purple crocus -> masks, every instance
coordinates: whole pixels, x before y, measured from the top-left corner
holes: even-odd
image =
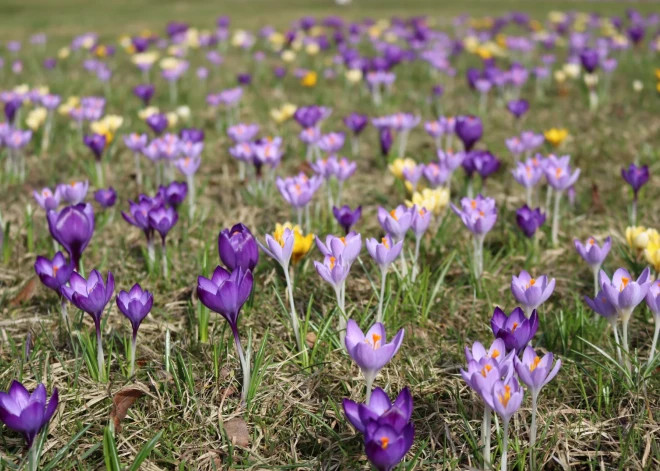
[[[66,249],[73,264],[76,271],[80,269],[80,260],[83,252],[89,243],[94,232],[94,212],[91,204],[80,204],[73,206],[67,206],[59,212],[50,210],[47,214],[48,227],[52,237]]]
[[[580,61],[586,72],[591,74],[595,71],[599,64],[600,58],[598,51],[594,49],[586,48],[580,53]]]
[[[529,109],[529,102],[524,99],[515,99],[517,100],[512,100],[507,103],[507,109],[514,117],[518,119],[522,117]]]
[[[57,209],[60,203],[61,197],[59,185],[54,192],[48,188],[44,188],[38,192],[35,190],[33,193],[35,199],[38,205],[47,211],[53,210]]]
[[[656,281],[652,283],[645,298],[646,303],[653,315],[655,329],[648,361],[649,366],[652,364],[655,358],[655,352],[660,332],[660,281]]]
[[[175,210],[182,204],[188,194],[188,184],[185,182],[172,181],[168,186],[159,186],[159,196],[166,204],[172,206]]]
[[[595,282],[595,293],[599,292],[598,277],[598,273],[611,248],[611,237],[608,236],[603,243],[602,247],[598,245],[594,237],[589,237],[584,244],[579,239],[574,239],[574,245],[576,250],[582,259],[585,260],[594,272]]]
[[[538,316],[535,309],[528,319],[522,309],[518,307],[513,310],[508,317],[501,308],[496,307],[490,322],[494,337],[504,340],[507,353],[515,349],[517,354],[532,340],[538,329]]]
[[[109,208],[115,205],[117,196],[117,194],[113,187],[110,187],[106,189],[100,189],[95,192],[94,195],[95,200],[104,208]]]
[[[164,278],[168,276],[168,269],[166,243],[166,237],[169,232],[176,224],[178,220],[178,214],[174,207],[161,204],[150,210],[148,216],[149,226],[161,235],[162,247],[162,270]]]
[[[364,434],[371,423],[387,423],[402,426],[410,422],[413,407],[412,400],[412,396],[408,388],[403,388],[393,403],[382,388],[375,387],[369,402],[359,404],[349,399],[343,399],[343,408],[347,419],[355,429]]]
[[[97,160],[100,160],[102,156],[107,143],[106,136],[102,134],[93,134],[91,135],[84,135],[83,140],[84,144],[91,150]]]
[[[155,113],[146,118],[146,123],[156,135],[160,135],[164,132],[168,125],[168,120],[165,114],[159,113]]]
[[[631,187],[633,191],[632,214],[631,213],[632,226],[636,225],[637,203],[639,190],[649,181],[649,170],[647,165],[639,167],[631,163],[627,170],[624,168],[621,169],[621,173],[623,178]]]
[[[545,223],[546,217],[545,213],[541,212],[541,208],[532,209],[528,206],[524,205],[516,211],[516,221],[518,226],[526,237],[532,238],[538,229]]]
[[[218,236],[218,245],[219,255],[222,262],[229,270],[234,271],[239,267],[243,269],[252,271],[256,267],[259,258],[258,247],[255,239],[249,229],[240,222],[229,229],[223,229]]]
[[[456,134],[463,143],[466,152],[471,150],[474,146],[481,138],[483,134],[483,125],[481,119],[475,116],[470,115],[468,116],[460,116],[456,118],[455,129]]]
[[[113,295],[114,291],[114,277],[110,271],[107,275],[107,284],[103,279],[102,275],[95,268],[86,280],[76,272],[72,273],[69,282],[70,286],[62,286],[61,291],[62,295],[68,299],[71,303],[79,309],[89,314],[95,323],[97,342],[97,350],[98,376],[100,381],[104,381],[106,376],[101,334],[101,318],[106,307]]]
[[[224,317],[231,329],[234,337],[236,347],[243,371],[243,380],[242,401],[246,402],[250,381],[250,365],[243,352],[238,331],[238,319],[242,308],[249,297],[253,286],[253,277],[250,270],[245,271],[239,267],[231,273],[218,265],[210,279],[200,276],[198,277],[197,294],[200,302],[212,311],[217,313]]]
[[[379,322],[375,324],[364,334],[355,321],[350,318],[347,324],[345,342],[347,352],[350,356],[360,368],[365,378],[367,389],[366,403],[370,403],[371,392],[373,381],[380,371],[392,358],[396,354],[402,343],[405,330],[401,329],[395,336],[390,343],[386,343],[386,333],[384,325]]]
[[[155,87],[150,84],[139,84],[133,88],[133,94],[143,102],[144,106],[148,106],[153,96],[155,91]]]
[[[518,276],[512,275],[511,290],[514,297],[518,303],[523,306],[525,313],[527,317],[551,296],[555,286],[555,279],[548,280],[548,277],[544,275],[533,279],[527,271],[523,270]]]
[[[71,205],[76,205],[83,202],[87,194],[89,185],[87,180],[79,182],[73,181],[68,184],[62,184],[57,187],[62,198],[65,202]]]
[[[379,471],[390,471],[403,459],[410,449],[414,440],[414,428],[412,423],[408,423],[400,431],[389,425],[383,425],[371,424],[367,429],[365,436],[365,453],[373,466]]]
[[[343,118],[343,121],[347,128],[356,136],[362,133],[362,132],[368,124],[368,117],[363,114],[353,112],[349,115]]]
[[[318,274],[335,289],[339,301],[341,304],[341,290],[343,287],[350,271],[350,264],[340,255],[336,257],[333,255],[329,254],[324,257],[323,262],[314,261],[315,268]],[[340,322],[340,333],[343,330]],[[342,307],[340,303],[340,310]],[[342,316],[344,315],[342,311]]]
[[[58,251],[55,255],[52,260],[42,256],[38,256],[33,267],[42,284],[61,295],[60,289],[67,284],[73,271],[73,265],[67,262],[62,252]]]
[[[627,270],[620,268],[616,270],[611,281],[605,272],[601,270],[599,276],[599,281],[606,297],[611,304],[615,307],[620,317],[624,322],[624,329],[635,307],[643,301],[651,285],[650,274],[649,268],[647,266],[636,281]]]
[[[31,395],[18,380],[13,380],[7,392],[0,392],[0,419],[8,427],[24,436],[28,449],[32,448],[35,438],[48,424],[52,418],[59,404],[58,388],[54,388],[51,397],[47,401],[47,392],[44,384],[39,384]]]
[[[152,309],[153,303],[153,296],[151,292],[142,289],[140,285],[136,282],[129,292],[121,290],[116,297],[116,303],[120,311],[131,323],[132,329],[131,354],[131,364],[129,372],[129,377],[133,376],[136,353],[136,343],[138,330],[142,322]]]
[[[381,153],[384,157],[388,156],[393,143],[393,139],[391,131],[389,127],[382,127],[379,131],[379,141],[380,145]]]
[[[502,418],[503,425],[502,457],[501,455],[502,464],[501,469],[505,471],[507,467],[508,441],[509,423],[512,416],[517,412],[521,405],[524,397],[524,392],[515,376],[504,381],[500,380],[496,381],[491,390],[486,394],[483,395],[487,405]]]
[[[413,212],[404,205],[400,205],[390,212],[381,207],[378,208],[378,220],[382,228],[397,242],[404,239],[406,233],[410,228],[413,216]]]
[[[352,226],[358,222],[361,217],[362,207],[358,206],[355,210],[351,210],[351,208],[347,205],[345,205],[340,208],[333,206],[333,214],[335,218],[338,223],[344,230],[347,235],[350,231]]]

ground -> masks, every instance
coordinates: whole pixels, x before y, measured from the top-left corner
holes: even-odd
[[[169,280],[145,270],[143,235],[118,215],[137,194],[131,155],[119,141],[112,160],[106,162],[107,179],[119,192],[116,211],[98,211],[96,233],[83,258],[86,270],[113,271],[119,290],[138,282],[155,293],[155,306],[139,332],[137,378],[126,379],[126,348],[131,329],[113,303],[104,323],[104,344],[112,371],[108,385],[91,380],[78,339],[93,335],[90,319],[72,309],[73,339],[62,329],[56,296],[44,288],[17,300],[32,278],[35,255],[53,253],[43,211],[33,201],[31,190],[73,179],[91,178],[91,156],[60,117],[50,154],[28,156],[28,178],[24,184],[2,182],[1,213],[11,226],[0,271],[1,340],[0,383],[4,388],[16,377],[32,387],[39,381],[59,389],[62,403],[51,425],[41,464],[49,463],[78,432],[89,426],[52,469],[98,469],[104,467],[103,430],[109,423],[114,394],[124,386],[138,383],[147,393],[130,408],[116,437],[121,462],[127,465],[159,430],[163,435],[142,469],[368,469],[361,441],[342,415],[341,398],[364,399],[361,373],[338,346],[334,293],[318,276],[311,261],[321,259],[315,248],[296,269],[294,298],[299,312],[307,316],[313,355],[306,363],[297,355],[285,308],[284,279],[278,266],[263,254],[255,273],[255,293],[238,323],[245,344],[251,334],[254,353],[261,362],[248,406],[239,405],[241,371],[229,331],[221,317],[211,315],[210,343],[198,342],[196,277],[216,267],[218,231],[241,221],[260,238],[293,215],[275,190],[268,198],[252,198],[238,180],[226,135],[218,133],[204,103],[205,90],[190,79],[181,86],[181,101],[192,108],[191,125],[205,128],[207,138],[199,180],[199,213],[192,222],[183,216],[168,241],[171,260]],[[405,328],[404,346],[375,382],[392,394],[409,385],[414,397],[415,445],[400,469],[463,469],[480,466],[479,435],[482,408],[460,376],[465,344],[491,341],[489,319],[496,304],[510,311],[515,305],[509,290],[511,276],[523,269],[556,278],[555,293],[541,309],[536,345],[559,356],[564,364],[557,378],[544,389],[540,399],[537,463],[545,469],[659,469],[660,463],[658,375],[627,377],[596,349],[612,355],[615,343],[605,320],[596,321],[581,297],[592,294],[592,272],[573,250],[573,238],[613,236],[614,247],[605,267],[610,273],[620,265],[639,272],[642,265],[629,266],[624,238],[630,194],[620,177],[620,168],[634,162],[649,164],[652,178],[641,194],[639,220],[645,226],[658,227],[659,121],[652,57],[623,55],[609,95],[597,112],[589,112],[581,83],[571,83],[564,95],[554,89],[542,100],[526,89],[532,105],[523,127],[538,131],[564,126],[571,136],[562,149],[582,171],[573,208],[564,211],[558,247],[551,247],[549,222],[543,229],[536,253],[515,227],[515,211],[524,201],[523,191],[510,176],[512,162],[503,141],[516,132],[508,112],[493,105],[484,116],[485,145],[505,162],[485,190],[498,201],[499,221],[486,240],[485,276],[478,286],[470,275],[470,241],[458,218],[447,212],[436,235],[424,239],[422,276],[410,289],[389,277],[386,317],[389,334]],[[233,27],[285,26],[300,16],[337,14],[349,18],[426,14],[447,20],[463,11],[477,16],[521,9],[542,20],[548,11],[572,9],[622,15],[627,4],[617,2],[427,1],[359,1],[342,9],[329,2],[254,0],[233,2],[124,0],[106,2],[63,0],[58,2],[5,0],[0,8],[0,38],[25,40],[36,31],[48,32],[50,55],[82,31],[98,31],[106,41],[147,28],[160,32],[168,20],[187,21],[200,28],[213,28],[216,16],[230,14]],[[341,118],[355,109],[372,116],[402,110],[433,118],[426,100],[434,81],[419,67],[397,69],[396,94],[378,111],[366,95],[356,96],[339,80],[306,90],[290,78],[282,91],[270,86],[268,71],[245,93],[240,120],[260,123],[266,135],[282,135],[288,147],[281,175],[305,168],[295,122],[278,126],[269,118],[269,110],[286,102],[328,105],[334,110],[324,129],[343,130]],[[380,237],[376,207],[391,208],[405,200],[404,188],[386,171],[373,127],[364,136],[358,171],[345,187],[344,202],[363,206],[363,217],[357,228],[366,237]],[[22,79],[11,78],[5,65],[2,89],[21,83],[45,85],[62,96],[104,94],[104,88],[77,65],[49,75],[28,65]],[[352,317],[364,328],[372,322],[377,302],[378,272],[365,251],[349,277],[346,303]],[[123,132],[145,128],[137,117],[138,103],[129,90],[141,79],[125,58],[118,60],[107,110],[124,116]],[[473,112],[476,102],[462,77],[472,58],[459,61],[459,75],[442,100],[445,114]],[[527,469],[529,406],[527,398],[511,439],[510,469]],[[634,314],[630,332],[632,349],[645,362],[653,329],[651,314],[642,306]],[[235,74],[253,68],[253,63],[233,51],[224,65],[208,80],[207,92],[233,86]],[[1,459],[19,464],[23,453],[21,437],[1,428]],[[433,157],[432,143],[418,127],[411,136],[408,155],[424,162]],[[222,426],[238,416],[248,424],[249,444],[235,447]],[[323,236],[334,228],[323,204],[318,203],[312,231]],[[34,209],[34,250],[27,250],[26,204]],[[158,77],[156,104],[170,111],[166,84]],[[171,373],[164,371],[165,331],[172,334]],[[33,345],[29,361],[21,360],[27,333]],[[632,90],[633,79],[645,84],[641,95]],[[191,60],[198,65],[204,61],[200,53]],[[653,4],[634,5],[651,12]]]

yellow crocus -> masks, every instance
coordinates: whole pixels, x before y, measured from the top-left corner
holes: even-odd
[[[630,226],[626,228],[625,234],[626,240],[629,247],[633,250],[640,251],[645,249],[648,244],[649,240],[648,234],[646,228],[642,226]]]
[[[658,237],[656,232],[656,236],[649,238],[649,241],[644,251],[645,258],[648,263],[651,264],[656,272],[660,272],[660,237]]]
[[[562,69],[566,75],[570,78],[574,79],[580,76],[580,65],[572,63],[567,63],[563,65]]]
[[[658,81],[660,81],[660,68],[656,68],[655,71],[655,76]]]
[[[291,260],[294,265],[300,262],[310,250],[314,241],[314,234],[310,234],[304,235],[299,225],[292,225],[289,221],[284,224],[276,224],[276,228],[273,234],[274,239],[283,246],[284,243],[283,238],[284,230],[288,229],[294,233],[294,243]]]
[[[182,121],[187,121],[190,119],[191,113],[190,107],[186,105],[183,105],[176,108],[176,113]]]
[[[60,49],[59,50],[57,54],[57,55],[59,59],[65,59],[69,57],[70,53],[70,49],[68,47],[64,47]]]
[[[345,74],[346,80],[350,83],[357,83],[361,81],[363,76],[363,74],[362,70],[358,69],[351,69],[345,72]]]
[[[424,208],[428,211],[436,215],[438,215],[448,206],[450,197],[448,188],[443,187],[439,187],[434,189],[425,188],[420,192],[414,192],[410,200],[406,200],[405,204],[409,207],[415,205],[419,208]]]
[[[287,63],[293,62],[296,58],[296,55],[294,51],[288,49],[284,51],[283,51],[281,55],[282,60]]]
[[[155,114],[159,113],[159,108],[158,108],[154,106],[150,106],[148,107],[143,109],[138,112],[138,117],[143,120],[145,120],[149,117]]]
[[[568,136],[568,130],[563,128],[552,128],[544,132],[544,136],[547,142],[548,142],[554,147],[558,147]]]
[[[130,58],[132,62],[137,65],[152,65],[158,59],[159,55],[157,52],[152,51],[148,52],[137,53]]]
[[[175,112],[168,112],[166,115],[168,123],[168,128],[170,129],[175,128],[179,120],[179,115]]]
[[[398,179],[403,179],[403,172],[405,168],[412,170],[416,167],[416,163],[413,159],[409,158],[401,159],[403,158],[396,158],[388,167],[391,173]]]
[[[47,110],[43,107],[39,107],[34,109],[29,112],[26,118],[26,124],[31,130],[35,131],[41,127],[45,121],[47,117]]]
[[[305,75],[301,80],[301,85],[305,87],[313,87],[317,84],[317,80],[318,78],[317,73],[313,71],[308,71]]]
[[[65,116],[69,114],[71,110],[79,105],[79,98],[76,96],[70,96],[67,100],[58,107],[59,114]]]
[[[317,43],[313,42],[315,43],[310,43],[305,47],[305,51],[308,55],[313,56],[317,55],[320,51],[320,47]]]

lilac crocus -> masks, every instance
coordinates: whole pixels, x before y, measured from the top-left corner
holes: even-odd
[[[129,373],[129,377],[133,376],[136,353],[136,345],[138,329],[143,321],[152,309],[153,303],[153,296],[151,292],[143,289],[137,282],[128,292],[121,290],[116,297],[116,303],[119,310],[131,323],[132,329],[131,352],[131,361]]]
[[[342,404],[347,419],[355,429],[364,434],[371,423],[387,423],[401,426],[410,422],[413,407],[412,400],[412,396],[408,388],[404,388],[392,403],[383,389],[376,387],[373,391],[370,400],[364,403],[357,403],[349,399],[344,399]]]
[[[114,278],[111,272],[108,271],[106,284],[98,270],[94,269],[86,280],[76,272],[72,273],[69,282],[70,286],[62,286],[61,291],[62,295],[68,299],[74,306],[90,315],[94,322],[96,330],[97,348],[97,356],[98,376],[100,381],[105,381],[106,376],[101,334],[101,318],[106,307],[113,295],[114,291]]]
[[[514,350],[518,353],[532,340],[538,329],[538,316],[536,310],[532,311],[531,315],[528,319],[522,309],[518,307],[513,310],[508,317],[501,308],[496,307],[490,322],[493,335],[497,338],[504,340],[507,352]]]
[[[43,285],[54,291],[61,297],[61,287],[67,284],[73,271],[73,265],[67,262],[62,252],[58,251],[55,255],[52,260],[42,256],[38,256],[35,262],[34,267],[36,273]]]
[[[481,119],[475,116],[470,115],[468,116],[460,116],[456,118],[455,129],[456,134],[463,143],[465,151],[470,151],[481,138],[483,134],[483,125]]]
[[[253,287],[253,277],[250,270],[245,271],[240,267],[230,273],[219,265],[210,279],[200,276],[198,277],[197,294],[200,301],[208,308],[224,317],[233,333],[236,347],[243,371],[243,388],[241,397],[243,402],[246,401],[250,383],[250,365],[244,354],[241,344],[238,329],[238,320],[242,308],[249,297]]]
[[[639,167],[631,163],[628,169],[622,168],[621,173],[623,178],[631,187],[633,191],[633,198],[631,210],[631,225],[635,227],[636,223],[638,194],[640,190],[648,181],[650,176],[648,166],[646,165]]]
[[[258,247],[255,238],[247,227],[240,222],[231,227],[231,229],[223,229],[218,236],[218,249],[220,258],[222,262],[229,270],[234,271],[239,267],[245,270],[253,271],[258,262],[259,258]]]
[[[11,429],[22,434],[25,439],[27,447],[35,454],[29,461],[38,462],[40,457],[36,455],[37,451],[33,446],[35,439],[42,430],[46,428],[55,413],[59,403],[58,389],[54,388],[51,397],[47,401],[47,392],[44,384],[38,384],[32,395],[18,380],[13,380],[7,392],[0,392],[0,420]]]
[[[241,123],[230,127],[227,130],[227,135],[236,143],[242,143],[252,141],[255,137],[259,131],[259,125],[255,124],[245,124]]]
[[[44,188],[39,192],[35,190],[33,193],[35,199],[38,205],[47,211],[53,210],[57,209],[60,203],[61,197],[59,185],[54,192],[48,188]]]
[[[501,467],[502,471],[506,471],[507,467],[508,453],[508,441],[509,423],[512,416],[517,412],[521,405],[524,397],[524,391],[515,377],[511,377],[506,381],[497,381],[490,392],[485,397],[488,406],[502,418],[503,424],[503,434],[501,459],[502,463]]]
[[[511,137],[513,138],[506,139],[505,143],[507,148],[513,156],[517,164],[520,158],[525,151],[525,147],[522,141],[518,136]]]
[[[527,317],[551,296],[554,290],[555,284],[555,279],[548,280],[548,277],[544,275],[533,279],[527,271],[523,270],[518,276],[512,275],[511,290],[513,295],[516,300],[523,308]]]
[[[164,132],[168,125],[168,120],[165,114],[159,113],[155,113],[146,118],[146,124],[150,127],[154,134],[158,136]]]
[[[395,336],[391,342],[387,343],[385,327],[382,323],[377,322],[364,334],[355,321],[350,319],[347,324],[345,341],[347,353],[360,368],[365,379],[367,389],[366,402],[369,403],[371,395],[372,384],[381,369],[389,362],[399,349],[403,340],[405,330],[401,329]]]
[[[655,327],[654,334],[647,364],[649,366],[652,364],[655,358],[655,352],[660,332],[660,281],[655,280],[651,285],[645,298],[646,303],[653,315]]]
[[[362,207],[358,206],[355,210],[351,210],[351,208],[347,205],[345,205],[340,208],[333,206],[333,214],[337,222],[344,230],[347,235],[350,231],[352,226],[358,222],[361,217]]]
[[[580,174],[580,168],[572,172],[569,165],[570,160],[570,156],[565,156],[558,158],[550,158],[546,159],[544,169],[547,182],[555,191],[555,198],[553,212],[552,237],[553,246],[558,244],[558,237],[560,214],[560,201],[563,193],[575,184]]]
[[[91,150],[97,160],[97,161],[101,159],[107,143],[106,136],[102,134],[93,134],[91,135],[84,135],[83,140],[84,144]]]
[[[47,216],[48,226],[52,237],[66,249],[73,264],[76,271],[80,270],[80,260],[83,252],[89,243],[94,232],[94,212],[91,204],[81,204],[73,206],[68,206],[60,211],[48,211]]]
[[[404,239],[406,233],[410,228],[412,221],[413,214],[411,210],[404,205],[400,205],[393,210],[389,212],[382,207],[378,207],[378,220],[382,228],[397,242]]]
[[[515,169],[511,171],[514,179],[526,189],[526,202],[529,207],[532,203],[532,190],[538,183],[544,174],[543,169],[539,166],[534,166],[527,162],[518,162]]]
[[[514,117],[518,119],[522,117],[529,109],[529,102],[524,99],[515,99],[517,100],[512,100],[507,103],[507,109]]]
[[[477,195],[477,198],[463,198],[461,201],[461,210],[451,203],[451,207],[455,214],[459,216],[466,227],[473,235],[475,242],[474,254],[475,272],[476,277],[480,279],[483,269],[483,243],[486,235],[493,227],[497,219],[497,210],[494,199]]]
[[[580,256],[591,268],[593,272],[595,289],[594,294],[597,294],[599,290],[598,275],[601,267],[611,248],[611,237],[608,236],[603,243],[602,247],[598,245],[594,237],[589,237],[584,244],[579,239],[574,239],[574,245],[576,250]]]
[[[371,257],[379,267],[381,271],[381,285],[377,315],[377,322],[382,322],[383,318],[383,304],[385,293],[386,279],[389,267],[402,253],[403,239],[395,243],[391,235],[387,234],[380,242],[372,238],[366,240],[367,249]]]
[[[338,133],[334,132],[321,136],[316,143],[316,144],[320,150],[329,154],[334,154],[338,152],[342,148],[344,144],[345,138],[343,133]]]
[[[528,206],[524,205],[516,211],[516,223],[526,237],[532,238],[538,229],[545,223],[546,217],[545,213],[541,212],[541,208],[532,209]]]
[[[86,196],[89,186],[89,184],[87,180],[79,182],[73,181],[71,183],[58,185],[57,187],[62,198],[65,202],[71,205],[76,205],[83,202]]]
[[[162,204],[149,211],[148,216],[149,224],[152,229],[160,234],[162,243],[162,270],[164,278],[168,276],[168,269],[166,243],[166,237],[169,232],[176,224],[178,220],[178,212],[171,206],[166,207]]]
[[[109,208],[115,205],[117,197],[117,194],[113,187],[110,187],[106,189],[100,189],[95,192],[94,195],[95,200],[104,208]]]

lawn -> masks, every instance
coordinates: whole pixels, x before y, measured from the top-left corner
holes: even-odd
[[[42,125],[26,148],[27,175],[24,181],[0,172],[0,214],[6,229],[0,263],[0,391],[17,378],[32,390],[39,382],[59,390],[60,405],[45,435],[40,469],[75,470],[128,469],[146,445],[150,451],[140,470],[306,469],[331,470],[370,469],[361,438],[345,418],[341,399],[364,401],[365,385],[359,369],[342,347],[336,328],[340,315],[333,289],[318,275],[313,262],[324,258],[315,246],[291,271],[294,282],[293,297],[307,349],[299,354],[289,320],[286,281],[280,266],[262,251],[254,274],[254,289],[237,322],[243,346],[252,346],[252,384],[245,404],[241,400],[243,373],[227,321],[203,307],[196,292],[198,275],[210,276],[218,263],[218,232],[241,221],[261,242],[280,224],[297,218],[274,184],[262,192],[240,179],[225,116],[207,106],[206,95],[235,86],[237,73],[252,73],[237,112],[241,122],[260,124],[260,136],[282,136],[285,153],[276,173],[282,177],[311,171],[295,120],[275,123],[270,112],[286,103],[331,107],[322,131],[347,131],[341,119],[355,110],[372,118],[402,111],[421,116],[423,122],[411,132],[405,155],[421,163],[436,160],[435,142],[424,131],[422,123],[439,118],[429,96],[435,83],[446,87],[440,102],[444,115],[479,114],[485,131],[478,146],[501,158],[501,167],[480,190],[496,201],[499,219],[485,240],[483,277],[474,278],[470,233],[448,206],[442,209],[421,241],[420,272],[415,282],[390,270],[383,301],[388,338],[405,329],[402,347],[373,383],[394,396],[406,386],[412,392],[415,442],[398,470],[483,469],[480,431],[484,405],[461,377],[465,345],[492,343],[490,319],[497,305],[508,313],[518,305],[510,291],[511,277],[525,270],[557,280],[553,295],[538,308],[539,328],[532,345],[538,350],[552,353],[562,361],[561,371],[539,394],[536,469],[660,469],[660,381],[657,368],[645,368],[654,331],[653,315],[643,302],[634,312],[629,329],[632,374],[616,363],[613,332],[606,319],[596,318],[582,298],[594,294],[591,268],[577,255],[572,239],[613,237],[612,249],[603,267],[610,276],[620,266],[638,276],[648,263],[629,249],[625,236],[632,193],[620,172],[631,163],[649,165],[651,179],[639,194],[638,225],[659,228],[660,95],[656,90],[658,52],[622,50],[609,89],[596,110],[590,110],[583,81],[550,82],[543,96],[536,95],[532,78],[520,91],[531,107],[520,124],[492,94],[484,110],[464,79],[467,68],[482,66],[478,55],[465,53],[451,59],[457,76],[433,75],[421,60],[397,66],[393,92],[377,107],[365,87],[347,84],[342,68],[333,79],[322,75],[332,64],[333,50],[311,56],[299,51],[284,80],[275,80],[270,68],[283,62],[261,38],[253,49],[267,52],[262,64],[234,46],[222,51],[223,65],[209,66],[204,48],[188,50],[190,70],[179,80],[176,101],[156,65],[150,74],[157,92],[151,103],[168,113],[185,104],[192,113],[173,128],[196,127],[206,132],[201,168],[196,177],[196,213],[188,217],[189,195],[167,240],[169,274],[164,277],[158,263],[150,267],[143,233],[120,216],[141,193],[156,193],[154,165],[142,156],[143,188],[137,187],[132,154],[121,135],[150,130],[138,115],[143,106],[131,91],[143,78],[117,40],[149,29],[163,36],[167,21],[183,21],[200,29],[214,29],[217,16],[230,15],[232,29],[258,30],[268,24],[284,31],[299,17],[338,15],[348,19],[427,15],[452,35],[451,18],[465,12],[477,18],[523,10],[542,22],[551,10],[576,10],[625,17],[625,7],[652,13],[655,5],[614,2],[432,1],[357,0],[342,8],[329,1],[162,1],[4,0],[0,6],[0,39],[23,41],[21,75],[11,74],[12,55],[3,47],[2,91],[23,84],[46,87],[63,97],[105,96],[107,113],[123,116],[123,123],[104,157],[104,181],[118,193],[116,206],[104,210],[95,202],[96,228],[83,257],[84,271],[113,272],[117,293],[139,283],[154,294],[154,306],[138,332],[135,377],[129,377],[130,325],[112,299],[101,318],[108,382],[97,381],[95,329],[91,317],[69,304],[69,330],[61,318],[59,297],[40,283],[34,272],[35,257],[55,255],[44,210],[35,203],[32,191],[66,182],[90,180],[89,202],[98,188],[93,157],[71,119],[55,112],[49,152],[41,152]],[[551,242],[552,217],[540,229],[533,243],[516,226],[516,210],[525,203],[525,191],[510,175],[515,163],[504,142],[524,128],[539,132],[564,127],[570,135],[556,151],[546,143],[539,152],[571,155],[571,166],[582,169],[572,201],[564,195],[557,245]],[[351,157],[349,144],[342,150],[359,167],[343,188],[342,203],[362,207],[362,217],[355,227],[364,240],[384,236],[376,215],[379,205],[390,211],[410,197],[402,181],[389,172],[376,129],[370,124],[361,136],[359,156]],[[380,294],[380,271],[364,248],[352,266],[346,286],[346,312],[366,331],[374,322]],[[81,65],[92,53],[73,51],[50,71],[40,65],[85,31],[99,32],[101,44],[117,45],[116,56],[106,59],[113,77],[105,84]],[[529,469],[530,394],[511,423],[508,469]],[[311,232],[321,237],[341,231],[328,208],[323,187],[311,203]],[[21,435],[0,427],[0,460],[7,469],[20,469],[26,454]],[[291,72],[296,66],[319,71],[317,86],[303,87]],[[493,460],[498,467],[503,438],[501,420],[493,422]],[[451,201],[457,205],[468,189],[461,169],[452,184]],[[49,34],[45,50],[29,44],[28,38],[39,31]],[[128,391],[137,398],[121,418],[120,398]],[[566,47],[558,47],[556,70],[566,61]],[[200,317],[209,316],[208,339],[203,339]],[[195,70],[203,65],[210,70],[207,80],[198,80]],[[120,466],[109,465],[114,441]],[[405,251],[413,251],[413,236],[409,234]],[[398,156],[396,139],[388,161]],[[545,208],[545,190],[535,200]],[[633,81],[640,81],[644,90],[634,92]],[[538,64],[538,48],[529,63]],[[505,34],[527,34],[511,28]]]

